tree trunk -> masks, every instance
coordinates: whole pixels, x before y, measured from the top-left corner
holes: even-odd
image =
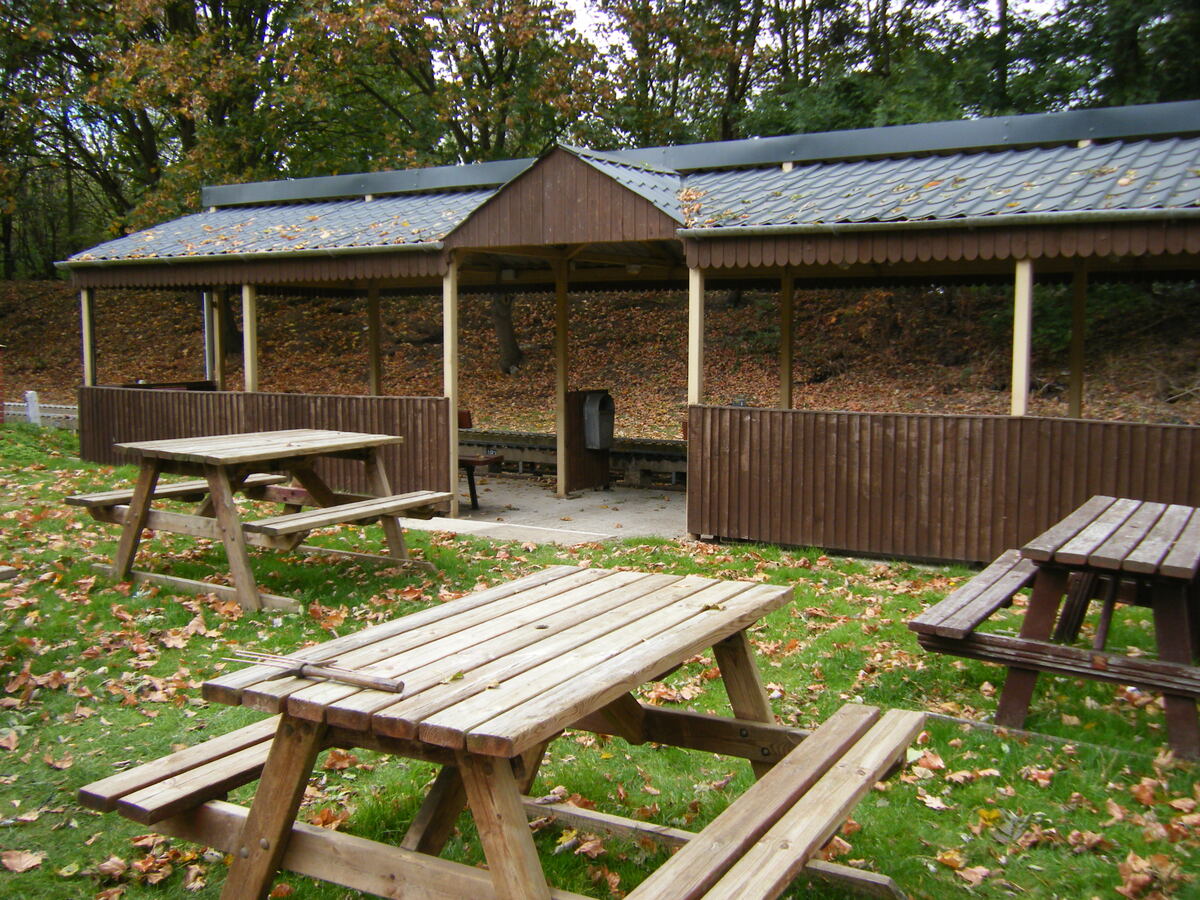
[[[498,366],[501,372],[514,375],[526,356],[519,345],[514,331],[512,311],[514,297],[510,294],[492,294],[490,306],[490,314],[497,341],[498,359]]]

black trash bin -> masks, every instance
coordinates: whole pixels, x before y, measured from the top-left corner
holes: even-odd
[[[611,395],[605,390],[584,391],[584,445],[587,450],[610,450],[613,442],[615,407]]]
[[[614,406],[612,398],[606,390],[569,391],[566,396],[566,431],[565,438],[567,461],[567,492],[590,488],[607,488],[611,482],[610,451],[613,441],[613,422]]]

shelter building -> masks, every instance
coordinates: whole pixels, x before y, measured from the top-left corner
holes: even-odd
[[[397,487],[449,488],[457,476],[458,306],[461,292],[553,289],[555,299],[558,492],[573,488],[566,445],[570,289],[688,286],[689,530],[696,534],[926,558],[984,560],[1040,531],[1094,492],[1200,504],[1200,428],[1082,420],[1083,316],[1089,279],[1196,279],[1200,254],[1200,100],[1171,103],[614,151],[558,145],[539,158],[205,188],[202,211],[102,244],[62,262],[80,291],[83,332],[81,427],[85,456],[110,460],[114,441],[180,436],[216,426],[237,431],[299,424],[398,430],[411,436]],[[798,286],[960,281],[1010,281],[1014,294],[1010,417],[814,412],[792,409],[793,292]],[[223,387],[222,294],[241,293],[245,397],[97,386],[93,323],[97,291],[116,287],[193,288],[204,292],[206,374]],[[260,289],[351,289],[363,293],[369,346],[368,397],[300,398],[258,393],[256,306]],[[706,287],[752,283],[778,288],[781,343],[778,405],[774,409],[719,408],[704,403],[704,300]],[[443,297],[443,396],[389,399],[381,385],[379,292],[440,289]],[[1028,417],[1034,277],[1074,284],[1069,420]]]

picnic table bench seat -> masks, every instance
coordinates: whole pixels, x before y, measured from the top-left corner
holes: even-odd
[[[314,508],[246,522],[242,525],[245,530],[274,536],[282,536],[304,532],[334,524],[366,520],[449,501],[453,496],[447,492],[423,490],[382,497],[377,497],[331,506]]]
[[[1023,558],[1017,549],[1007,551],[986,568],[935,605],[927,609],[908,623],[910,629],[919,634],[928,634],[957,639],[964,638],[999,609],[1010,605],[1015,594],[1033,581],[1037,568],[1033,561]]]
[[[280,716],[274,716],[138,766],[120,772],[80,788],[77,796],[83,806],[101,812],[115,811],[141,824],[150,825],[190,809],[257,779],[261,775]]]
[[[839,829],[863,795],[903,760],[906,750],[925,724],[922,712],[891,710],[881,715],[876,707],[847,703],[629,894],[630,900],[697,900],[773,898],[784,892],[814,854]]]
[[[64,501],[69,505],[77,506],[89,509],[128,505],[133,497],[133,488],[67,496]],[[152,496],[156,499],[199,500],[206,496],[210,490],[208,482],[202,479],[156,485]],[[278,473],[255,473],[246,477],[242,484],[244,490],[248,492],[289,481],[289,476]]]

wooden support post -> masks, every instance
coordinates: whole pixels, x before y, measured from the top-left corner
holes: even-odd
[[[702,402],[703,394],[704,340],[704,274],[699,268],[689,268],[688,368],[688,378],[687,399],[688,405],[697,405]]]
[[[459,362],[458,357],[459,281],[458,262],[451,253],[448,259],[446,272],[443,278],[443,392],[448,401],[449,454],[448,459],[448,489],[451,494],[449,516],[454,517],[458,516],[459,504],[457,487],[458,479],[458,390]]]
[[[1020,630],[1020,638],[1045,641],[1051,637],[1059,610],[1068,588],[1069,580],[1067,569],[1043,565],[1039,570],[1031,592],[1031,597]],[[1010,667],[998,702],[995,723],[1003,727],[1023,728],[1038,676],[1037,670]]]
[[[150,506],[160,472],[160,461],[153,458],[144,458],[141,464],[120,537],[113,568],[113,576],[121,581],[129,579],[141,537],[150,510]]]
[[[780,295],[780,379],[779,406],[784,409],[791,409],[793,400],[792,392],[794,372],[793,357],[794,333],[794,277],[790,274],[786,274],[781,278]]]
[[[257,324],[257,290],[254,285],[244,284],[242,288],[243,334],[243,355],[244,391],[249,392],[259,391]]]
[[[1192,665],[1197,662],[1196,624],[1193,618],[1200,613],[1189,601],[1189,586],[1186,582],[1161,579],[1153,588],[1153,613],[1158,657],[1161,661]],[[1195,697],[1165,693],[1164,703],[1169,745],[1178,757],[1194,760],[1200,759],[1200,720],[1197,715],[1197,706]]]
[[[215,370],[214,332],[216,325],[212,301],[212,294],[210,290],[205,290],[200,292],[200,307],[202,323],[203,357],[203,378],[213,381]]]
[[[94,309],[94,289],[84,288],[80,292],[81,330],[82,352],[82,377],[84,386],[95,386],[97,379],[96,374],[97,370],[95,346]]]
[[[229,569],[233,580],[238,603],[245,610],[254,611],[262,608],[263,604],[251,566],[247,549],[248,545],[234,497],[234,488],[230,481],[230,473],[222,467],[206,465],[205,472],[219,533],[226,552]]]
[[[555,281],[555,396],[557,497],[564,498],[567,494],[568,466],[566,444],[567,418],[566,413],[566,396],[568,388],[568,343],[569,313],[567,283],[567,263],[561,259],[553,262]]]
[[[1031,360],[1032,309],[1033,303],[1033,268],[1031,260],[1025,259],[1016,261],[1014,288],[1014,302],[1011,401],[1011,416],[1023,416],[1027,414]]]
[[[379,287],[373,286],[368,289],[367,297],[368,341],[368,393],[377,396],[382,393],[381,327],[380,314]]]
[[[212,377],[216,385],[217,390],[222,391],[226,389],[226,336],[228,328],[226,305],[226,289],[222,286],[214,288],[209,296],[214,309],[213,355],[214,361],[214,367]]]
[[[508,759],[478,756],[464,753],[459,755],[459,768],[465,785],[470,807],[493,881],[497,900],[550,900],[550,892],[522,806],[519,787]]]
[[[1088,286],[1088,278],[1086,269],[1080,268],[1075,270],[1072,283],[1072,326],[1069,356],[1070,368],[1068,394],[1068,415],[1072,418],[1082,417],[1084,348],[1086,321],[1086,302]]]
[[[774,724],[774,716],[754,658],[753,648],[745,631],[740,631],[713,646],[714,654],[735,718]],[[770,770],[772,764],[761,760],[750,760],[756,778],[760,778]]]
[[[266,897],[285,852],[314,761],[320,749],[325,725],[284,716],[281,720],[271,746],[254,801],[241,832],[234,858],[221,893],[223,900],[255,900]]]

